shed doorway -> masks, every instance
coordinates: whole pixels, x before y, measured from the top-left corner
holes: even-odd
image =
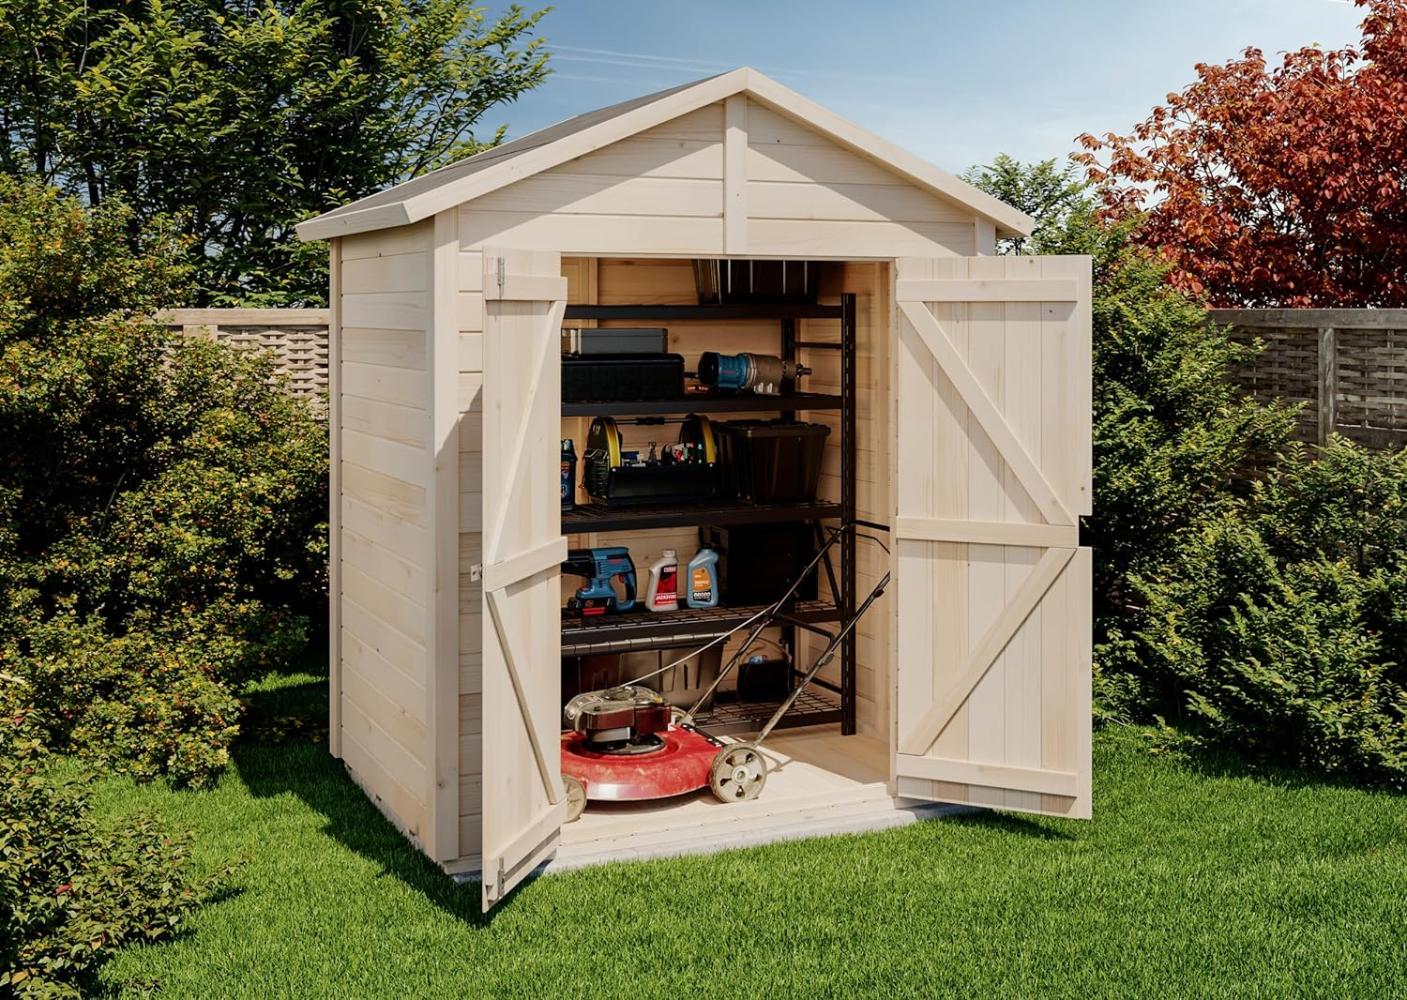
[[[702,546],[722,552],[717,608],[641,611],[584,616],[572,606],[586,580],[564,573],[562,580],[562,704],[579,693],[629,683],[642,676],[672,704],[688,708],[750,633],[746,628],[710,653],[658,675],[659,668],[745,621],[782,594],[834,531],[860,523],[859,535],[845,531],[799,589],[785,625],[764,630],[747,652],[750,663],[724,680],[696,718],[700,730],[722,741],[745,740],[760,727],[824,647],[825,637],[889,570],[889,416],[887,400],[891,268],[886,262],[741,261],[564,257],[568,292],[564,322],[564,352],[617,329],[681,363],[694,390],[706,351],[729,358],[749,354],[794,363],[802,373],[762,392],[696,391],[672,402],[592,399],[569,374],[563,388],[561,436],[578,458],[572,506],[562,512],[562,530],[573,552],[627,550],[637,575],[637,602],[644,602],[649,567],[670,550],[683,567]],[[800,695],[763,747],[767,770],[766,789],[756,801],[724,804],[707,790],[651,802],[591,801],[580,819],[564,826],[557,865],[622,853],[631,856],[732,845],[749,825],[772,831],[764,840],[882,814],[902,819],[890,792],[889,600],[881,596],[831,663]],[[587,456],[600,441],[601,419],[609,419],[621,453],[650,460],[675,441],[683,423],[702,416],[721,437],[743,427],[794,426],[811,438],[819,459],[813,482],[769,484],[777,495],[736,494],[740,484],[729,478],[713,496],[689,496],[689,482],[664,487],[666,499],[614,503],[585,488]],[[808,463],[782,456],[789,475],[806,478]],[[596,395],[622,394],[609,385]]]

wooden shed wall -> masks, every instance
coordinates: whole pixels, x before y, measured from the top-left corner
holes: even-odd
[[[431,753],[427,742],[428,594],[432,587],[427,556],[431,546],[427,491],[430,457],[429,292],[431,223],[340,239],[335,310],[337,317],[338,397],[333,408],[336,424],[334,569],[336,633],[334,744],[352,774],[382,810],[417,843],[425,843]]]
[[[973,211],[936,197],[796,121],[748,100],[745,119],[747,132],[746,167],[747,253],[772,256],[883,257],[906,255],[969,255],[975,252]]]
[[[973,211],[936,196],[811,129],[742,96],[705,107],[461,205],[461,239],[465,246],[550,247],[569,254],[716,256],[724,254],[844,258],[969,255],[977,252]],[[741,245],[728,245],[725,195],[730,195],[744,235]],[[731,128],[742,137],[725,139]]]

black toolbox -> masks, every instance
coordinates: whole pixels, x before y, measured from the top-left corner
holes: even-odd
[[[681,398],[684,394],[684,358],[677,354],[642,353],[634,354],[562,355],[561,397],[564,401],[575,402],[655,400]]]
[[[738,420],[715,423],[714,428],[723,475],[722,491],[726,495],[755,504],[813,501],[816,497],[825,445],[830,429],[826,424],[778,420]]]
[[[815,526],[808,523],[793,522],[776,524],[719,526],[700,527],[700,544],[719,552],[718,574],[721,600],[730,605],[768,604],[779,599],[816,554]],[[815,600],[818,595],[818,574],[825,571],[823,561],[805,579],[794,595],[797,600]]]
[[[589,427],[586,444],[583,485],[592,498],[612,508],[664,503],[684,503],[708,500],[718,496],[719,470],[711,422],[705,416],[690,414],[681,425],[677,445],[657,447],[656,461],[652,462],[638,449],[627,451],[615,420],[609,417],[596,417]]]

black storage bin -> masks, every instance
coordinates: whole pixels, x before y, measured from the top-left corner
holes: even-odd
[[[719,552],[718,568],[720,595],[723,602],[732,605],[768,604],[779,599],[816,554],[815,527],[807,523],[781,523],[760,525],[708,526],[700,528],[700,543]],[[797,600],[815,600],[818,595],[818,574],[823,571],[823,562],[808,575],[794,595]]]
[[[828,426],[821,424],[776,420],[738,420],[716,423],[714,427],[723,474],[723,493],[756,504],[813,501],[816,496]]]
[[[563,355],[562,360],[561,394],[564,401],[578,402],[674,399],[684,396],[684,358],[676,354],[617,354],[613,355]]]

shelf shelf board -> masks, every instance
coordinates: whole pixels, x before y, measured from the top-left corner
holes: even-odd
[[[582,505],[561,514],[561,529],[563,534],[696,526],[802,522],[842,517],[843,509],[839,503],[821,502],[812,503],[755,505],[734,501],[714,501],[697,503],[672,503],[611,509],[600,503]]]
[[[672,399],[652,400],[563,402],[561,412],[563,417],[683,414],[692,412],[717,413],[778,412],[809,410],[840,410],[844,399],[838,395],[811,393],[795,393],[786,395],[745,395],[699,394]]]
[[[634,305],[566,305],[565,320],[604,320],[627,319],[684,320],[793,319],[843,319],[843,306],[837,305],[790,303],[738,303],[719,305]]]
[[[735,700],[719,696],[709,712],[701,712],[696,721],[699,729],[713,736],[721,736],[755,732],[769,719],[781,701]],[[788,712],[779,720],[776,728],[783,729],[804,726],[838,723],[843,717],[839,702],[828,693],[812,686],[802,692]]]
[[[672,612],[634,611],[585,619],[564,610],[561,629],[562,656],[569,656],[649,650],[700,644],[730,632],[764,609],[763,604],[707,609],[683,609]],[[791,618],[812,623],[838,622],[842,611],[826,601],[798,601],[788,613]]]

